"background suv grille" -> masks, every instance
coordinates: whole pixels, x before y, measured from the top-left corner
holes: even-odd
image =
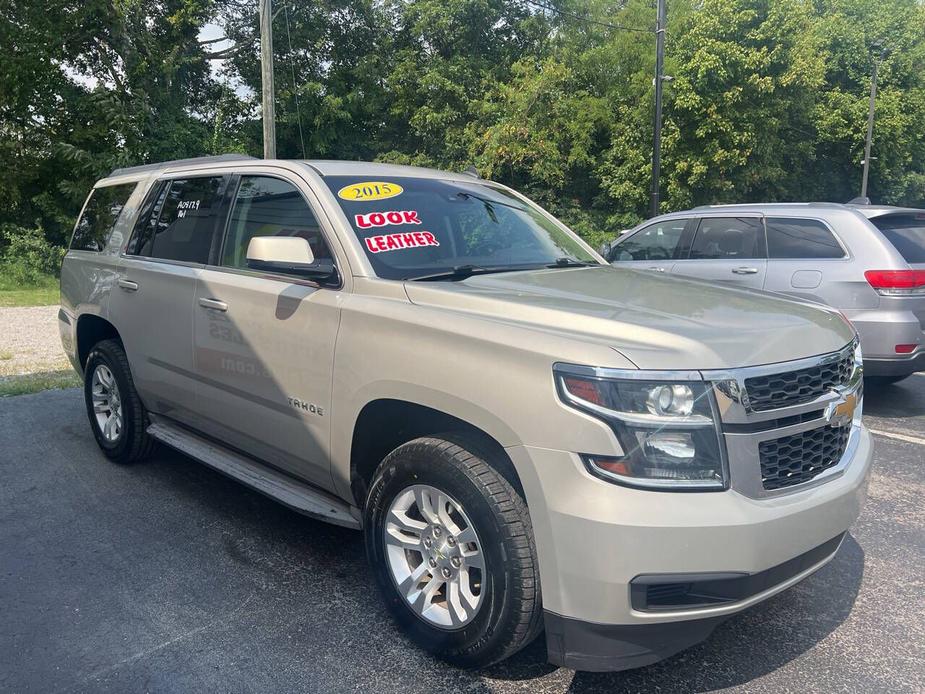
[[[825,470],[837,465],[845,451],[851,430],[850,426],[836,427],[824,426],[816,429],[781,438],[764,441],[759,444],[759,455],[763,488],[767,490],[774,490],[788,487],[809,481]]]
[[[745,385],[752,411],[763,411],[801,404],[812,400],[826,393],[835,387],[847,383],[852,373],[854,361],[854,355],[849,351],[840,360],[795,371],[745,379]]]

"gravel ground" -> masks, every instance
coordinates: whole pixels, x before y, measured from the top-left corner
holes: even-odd
[[[58,305],[31,307],[0,307],[0,376],[7,376],[52,371],[69,368],[69,363],[62,349],[57,323]]]
[[[0,692],[261,692],[359,692],[527,694],[592,694],[732,691],[759,694],[826,692],[925,693],[925,419],[925,376],[915,376],[900,384],[865,396],[865,419],[877,439],[870,494],[862,514],[834,561],[799,585],[723,623],[709,640],[652,667],[616,674],[578,673],[546,664],[542,638],[513,659],[483,671],[467,673],[444,665],[411,646],[393,625],[372,585],[359,533],[309,520],[181,455],[162,449],[145,464],[113,466],[96,450],[78,389],[0,399]]]

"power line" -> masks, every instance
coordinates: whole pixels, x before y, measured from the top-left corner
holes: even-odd
[[[646,29],[615,24],[595,20],[532,0],[525,0],[527,4],[550,11],[559,15],[565,17],[578,21],[619,31],[625,31],[650,34],[655,33],[652,29]]]
[[[286,23],[288,46],[288,54],[291,71],[292,84],[297,114],[298,128],[303,159],[307,159],[304,139],[298,92],[298,87],[296,81],[296,76],[291,38],[289,14],[288,11],[288,0],[284,4],[284,12]]]

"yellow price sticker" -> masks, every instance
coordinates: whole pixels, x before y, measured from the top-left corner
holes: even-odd
[[[341,199],[356,201],[372,201],[381,200],[394,197],[400,195],[403,191],[403,187],[395,183],[376,181],[366,181],[349,185],[342,188],[338,191],[338,195]]]

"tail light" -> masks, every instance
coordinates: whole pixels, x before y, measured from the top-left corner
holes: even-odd
[[[865,272],[865,278],[868,282],[880,295],[889,296],[909,296],[920,295],[925,296],[925,270],[870,270]]]

